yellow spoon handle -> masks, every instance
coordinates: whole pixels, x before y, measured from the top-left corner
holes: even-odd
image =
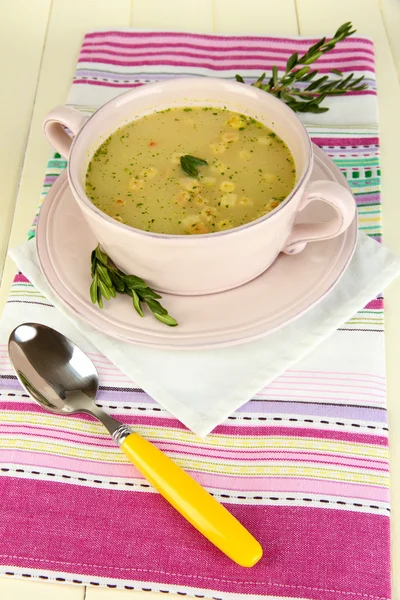
[[[262,548],[259,543],[232,514],[215,499],[198,483],[155,446],[136,433],[131,433],[122,442],[121,449],[135,466],[154,486],[171,505],[200,532],[217,547],[235,562],[244,567],[250,567],[257,563],[262,556]]]

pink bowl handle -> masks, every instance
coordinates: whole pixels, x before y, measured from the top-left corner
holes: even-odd
[[[320,223],[304,223],[295,225],[282,251],[287,254],[296,254],[303,250],[308,242],[325,240],[333,238],[341,234],[349,227],[353,220],[356,212],[356,208],[355,201],[350,191],[343,186],[335,182],[327,181],[313,181],[307,188],[299,207],[299,211],[303,210],[309,203],[317,200],[322,201],[330,205],[334,209],[335,214],[329,221]]]
[[[64,157],[68,158],[73,138],[78,132],[86,120],[86,118],[82,113],[75,109],[67,106],[57,106],[45,117],[44,124],[44,132],[49,141],[56,150]],[[64,127],[66,127],[72,132],[73,136],[68,135]]]

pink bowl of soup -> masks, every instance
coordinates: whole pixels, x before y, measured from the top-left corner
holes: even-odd
[[[355,204],[351,193],[338,183],[321,181],[308,184],[313,165],[312,145],[307,133],[295,113],[279,100],[261,90],[239,83],[209,78],[171,80],[137,88],[110,101],[88,119],[72,108],[56,107],[45,119],[45,133],[54,147],[68,159],[68,180],[74,196],[86,220],[104,250],[123,271],[140,276],[157,290],[176,294],[195,295],[219,292],[244,284],[267,269],[281,251],[291,254],[301,251],[308,242],[332,238],[344,232],[354,218]],[[333,208],[331,221],[323,223],[294,225],[297,213],[313,200],[324,200]],[[68,137],[63,125],[72,131],[74,138]]]

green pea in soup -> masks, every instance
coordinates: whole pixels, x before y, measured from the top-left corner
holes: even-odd
[[[278,206],[293,189],[295,181],[295,168],[293,158],[286,144],[266,126],[256,120],[232,111],[207,107],[166,109],[138,119],[116,130],[96,151],[89,165],[86,176],[86,193],[96,207],[111,217],[132,227],[147,231],[168,234],[206,234],[237,227],[261,217]]]

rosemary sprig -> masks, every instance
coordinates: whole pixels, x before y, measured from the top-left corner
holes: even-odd
[[[367,88],[366,84],[362,83],[364,76],[357,78],[352,74],[345,76],[337,69],[331,69],[331,73],[339,77],[331,80],[327,74],[317,78],[319,71],[311,69],[310,65],[327,52],[333,49],[337,43],[342,41],[356,32],[350,21],[342,25],[328,42],[324,37],[310,47],[306,53],[301,56],[296,52],[290,56],[287,62],[285,72],[280,76],[278,69],[275,65],[272,70],[272,77],[265,83],[266,73],[264,73],[251,85],[272,94],[283,101],[296,112],[324,113],[330,109],[320,105],[327,96],[335,96],[342,95],[350,91],[359,91]],[[245,84],[244,78],[236,74],[236,80]]]
[[[144,280],[134,275],[127,275],[115,266],[106,254],[101,249],[99,244],[91,254],[91,270],[92,282],[90,288],[90,296],[93,303],[103,308],[103,298],[109,300],[116,297],[117,293],[129,295],[132,299],[133,305],[137,313],[144,318],[142,303],[147,305],[155,318],[166,325],[173,327],[178,325],[177,321],[169,315],[167,310],[157,301],[162,298],[148,286]]]
[[[198,177],[199,173],[198,166],[204,166],[209,164],[206,160],[189,155],[185,155],[180,158],[180,164],[182,169],[185,173],[191,177]]]

